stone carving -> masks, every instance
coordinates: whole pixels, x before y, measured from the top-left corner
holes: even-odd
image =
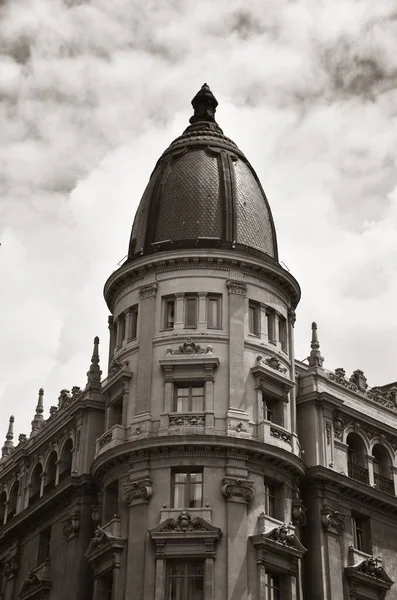
[[[270,426],[270,435],[289,444],[291,444],[292,436],[291,434],[287,432],[273,426]]]
[[[221,490],[223,494],[227,500],[233,500],[247,502],[247,503],[252,500],[255,494],[254,486],[254,482],[250,480],[235,478],[231,477],[224,478],[223,483]]]
[[[108,373],[110,377],[114,377],[120,370],[124,368],[128,368],[129,362],[128,360],[120,361],[119,361],[114,358],[113,358],[109,367]]]
[[[282,526],[273,529],[267,537],[277,542],[290,547],[295,547],[295,540],[296,538],[294,534],[289,534],[290,528],[285,522]]]
[[[23,585],[21,591],[21,593],[23,593],[35,586],[40,584],[40,580],[36,573],[35,574],[34,570],[30,570],[28,574],[28,576]]]
[[[107,432],[99,439],[99,447],[102,448],[106,445],[111,442],[112,438],[112,434],[113,434],[112,430],[111,430]]]
[[[248,431],[246,427],[245,427],[243,422],[241,420],[235,427],[236,431],[239,433],[243,433]]]
[[[364,391],[368,388],[367,381],[367,380],[362,370],[356,369],[358,370],[355,370],[350,378],[350,382],[354,383],[359,390]]]
[[[226,283],[229,293],[232,293],[245,296],[247,291],[247,284],[241,281],[229,280]]]
[[[178,349],[167,348],[167,354],[176,355],[184,355],[199,354],[212,353],[212,346],[208,345],[204,350],[189,337]]]
[[[335,510],[328,506],[324,505],[321,511],[321,522],[324,530],[333,532],[339,534],[344,531],[345,527],[345,515],[341,514],[339,511]]]
[[[193,518],[188,511],[182,511],[176,519],[170,519],[166,526],[163,529],[163,531],[205,531],[206,528],[201,521],[201,519]]]
[[[80,529],[81,515],[79,511],[73,511],[63,522],[62,529],[64,537],[68,540],[77,535]]]
[[[387,581],[389,578],[385,578],[385,574],[384,570],[378,563],[378,559],[373,556],[361,562],[357,569],[357,571],[366,575],[382,580]]]
[[[327,445],[330,445],[331,443],[331,423],[328,421],[326,421],[325,430],[326,428],[326,435]]]
[[[290,307],[289,306],[287,313],[288,317],[288,321],[294,326],[294,325],[296,321],[296,312],[294,308]]]
[[[151,480],[149,478],[145,478],[140,480],[124,484],[124,501],[130,505],[135,504],[143,503],[147,503],[150,499],[153,493]]]
[[[341,439],[342,439],[344,428],[345,430],[346,423],[345,419],[337,412],[335,412],[333,416],[334,434],[336,438]]]
[[[185,414],[180,415],[169,415],[169,426],[205,426],[205,415]]]
[[[90,542],[86,555],[88,555],[95,551],[108,545],[110,541],[108,537],[104,531],[98,526],[93,537]]]
[[[139,289],[141,299],[144,299],[156,296],[158,285],[157,283],[151,283],[143,286]]]
[[[327,375],[330,380],[350,391],[357,393],[374,402],[397,413],[397,407],[395,390],[393,389],[385,391],[378,387],[375,387],[368,389],[365,376],[361,370],[355,370],[349,381],[345,376],[347,374],[343,368],[337,368],[334,373],[330,372]]]
[[[285,374],[287,373],[287,368],[284,367],[276,355],[273,356],[265,359],[265,363],[271,368]]]
[[[16,555],[11,555],[13,556],[9,556],[4,560],[3,567],[3,576],[7,581],[15,576],[17,572],[19,567],[19,563],[18,556]]]
[[[302,527],[306,525],[307,519],[307,510],[303,503],[303,501],[299,498],[295,498],[297,499],[292,500],[292,509],[291,514],[292,518],[292,522],[294,525]]]

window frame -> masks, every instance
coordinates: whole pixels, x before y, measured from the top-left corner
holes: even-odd
[[[265,515],[275,519],[277,519],[278,514],[277,507],[277,501],[278,491],[277,486],[270,482],[265,479],[264,482],[264,491],[263,495],[264,499],[264,511]]]
[[[260,337],[260,303],[249,299],[248,304],[248,334],[256,337]],[[251,319],[251,315],[254,317]]]
[[[266,596],[267,600],[281,600],[281,593],[282,587],[281,578],[279,574],[271,571],[266,571],[265,576],[265,584]]]
[[[288,331],[287,322],[286,318],[282,315],[279,315],[278,319],[279,321],[279,340],[282,352],[283,352],[288,355]]]
[[[351,533],[352,535],[353,547],[360,552],[371,554],[372,552],[372,547],[370,531],[370,518],[366,516],[357,514],[353,512],[351,516]]]
[[[184,509],[199,508],[203,508],[204,490],[204,471],[203,467],[193,467],[189,468],[183,467],[178,467],[176,468],[171,468],[171,494],[170,496],[172,509],[182,510]],[[194,498],[194,494],[192,494],[192,488],[199,484],[201,487],[201,497],[198,506],[192,505],[190,503],[192,498]],[[176,485],[184,486],[183,491],[183,505],[178,507],[176,500]],[[176,482],[176,475],[183,474],[187,476],[186,483]],[[191,482],[191,475],[198,475],[201,474],[201,481],[197,482]]]
[[[197,329],[198,323],[198,317],[199,299],[197,293],[185,293],[184,300],[184,329]],[[189,301],[194,301],[195,305],[195,316],[194,325],[188,323],[188,311],[187,309]]]
[[[162,318],[162,330],[167,331],[172,331],[175,329],[176,307],[176,299],[175,295],[167,295],[162,298],[163,303]],[[168,319],[167,315],[168,315],[167,307],[169,304],[173,304],[173,322],[172,326],[168,326]]]
[[[173,403],[172,407],[174,413],[182,414],[191,413],[204,413],[205,409],[205,381],[184,381],[182,380],[174,382],[173,397]],[[189,389],[188,404],[188,410],[178,410],[178,389]],[[193,388],[202,388],[202,408],[199,410],[192,410],[192,405],[194,397],[192,393]]]
[[[208,293],[206,299],[206,313],[207,329],[222,329],[222,294]],[[210,323],[210,315],[212,314],[210,310],[210,302],[216,302],[216,318],[217,324]]]
[[[277,341],[276,326],[276,310],[270,307],[266,307],[265,313],[266,313],[267,324],[267,328],[268,342],[275,345]]]
[[[139,310],[139,306],[140,305],[136,304],[131,307],[130,312],[130,330],[131,336],[128,340],[132,341],[136,340],[138,336],[138,326]]]

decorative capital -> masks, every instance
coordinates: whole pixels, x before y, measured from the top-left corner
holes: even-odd
[[[289,323],[294,327],[296,320],[296,312],[294,308],[290,307],[289,306],[287,313]]]
[[[253,499],[255,494],[254,483],[252,480],[240,479],[233,477],[225,477],[223,480],[223,484],[221,490],[223,494],[227,501],[232,501],[244,503],[248,503]]]
[[[138,480],[124,484],[124,501],[130,506],[143,503],[148,503],[152,495],[152,481],[147,477],[143,479]]]
[[[325,504],[321,510],[321,521],[324,531],[331,532],[340,535],[344,531],[345,527],[345,515],[336,510],[335,510]]]
[[[247,284],[241,281],[232,280],[228,280],[226,283],[228,290],[229,294],[236,294],[245,296],[247,291]]]
[[[139,288],[140,297],[141,299],[145,299],[151,297],[155,297],[157,292],[158,287],[158,283],[151,283],[143,286]]]

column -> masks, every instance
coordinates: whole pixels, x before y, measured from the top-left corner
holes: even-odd
[[[56,464],[56,469],[55,482],[55,486],[58,485],[59,482],[60,470],[62,462],[61,459],[58,459],[55,464]]]
[[[109,355],[108,364],[110,365],[114,352],[115,346],[115,333],[113,320],[113,316],[111,314],[108,318],[109,338]]]
[[[199,292],[198,295],[198,331],[202,331],[206,330],[207,326],[206,304],[207,292]]]
[[[96,577],[94,580],[93,600],[107,600],[107,583],[104,579],[100,577]]]
[[[138,357],[137,390],[136,413],[150,412],[151,383],[152,373],[153,349],[154,325],[156,303],[157,283],[151,283],[140,287],[140,299],[141,297],[140,308],[141,322],[145,335],[141,335]]]
[[[368,454],[366,456],[368,468],[368,471],[369,485],[373,487],[375,486],[374,473],[374,461],[373,456]]]
[[[164,600],[164,596],[165,574],[165,559],[159,556],[156,560],[156,565],[155,588],[155,600]]]
[[[288,339],[289,357],[291,365],[290,376],[291,380],[295,381],[295,373],[294,350],[294,326],[296,318],[295,310],[292,308],[288,308]],[[296,390],[294,386],[290,392],[290,399],[291,421],[291,429],[292,433],[297,433],[296,412]]]
[[[174,330],[179,330],[184,329],[184,322],[185,318],[184,311],[184,298],[185,294],[183,292],[175,293],[175,317]]]
[[[44,492],[44,489],[46,478],[47,473],[43,471],[40,475],[40,480],[41,478],[40,485],[40,492],[39,496],[42,497]]]
[[[4,502],[5,509],[3,523],[4,524],[6,524],[8,517],[10,501],[8,500]],[[1,593],[1,589],[0,591]]]

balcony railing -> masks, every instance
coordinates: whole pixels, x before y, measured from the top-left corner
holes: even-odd
[[[368,471],[367,469],[361,466],[351,462],[348,462],[348,476],[351,478],[366,484],[369,484],[369,480]]]
[[[380,490],[388,493],[394,495],[395,493],[393,480],[390,479],[385,477],[378,474],[374,474],[374,479],[375,487]]]

